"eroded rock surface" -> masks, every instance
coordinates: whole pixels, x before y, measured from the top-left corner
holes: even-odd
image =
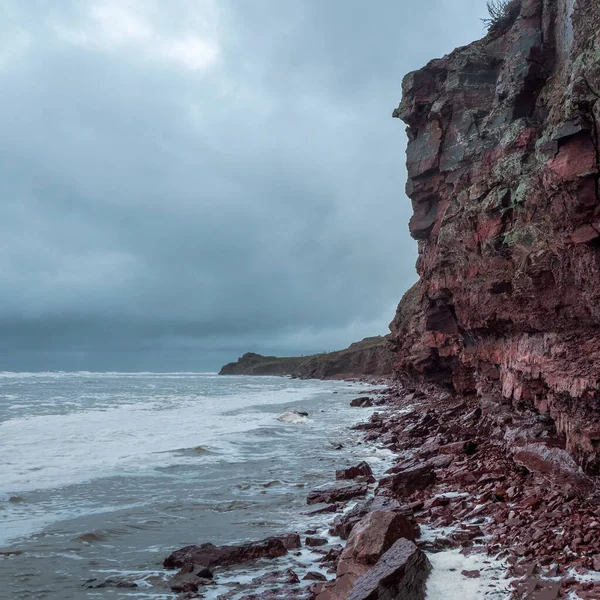
[[[600,149],[600,6],[596,0],[522,0],[517,19],[493,30],[484,38],[435,61],[404,78],[402,103],[393,113],[408,125],[408,181],[406,189],[414,210],[409,229],[420,247],[417,268],[421,280],[403,297],[391,327],[399,372],[451,386],[459,393],[478,393],[487,412],[506,403],[513,414],[531,410],[551,418],[563,446],[588,473],[600,474]]]

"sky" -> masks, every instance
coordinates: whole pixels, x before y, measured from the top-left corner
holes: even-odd
[[[401,295],[415,282],[416,243],[409,236],[410,201],[405,197],[405,126],[390,116],[401,99],[401,81],[406,73],[483,35],[484,0],[60,0],[0,0],[0,370],[211,371],[249,351],[286,356],[333,350],[370,335],[385,334]]]

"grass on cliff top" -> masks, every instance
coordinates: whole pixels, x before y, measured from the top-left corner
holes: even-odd
[[[385,347],[387,344],[387,338],[383,336],[373,336],[351,344],[348,348],[340,350],[319,353],[298,357],[287,357],[261,356],[261,364],[282,364],[295,362],[296,363],[305,362],[317,358],[338,356],[351,353],[358,350],[364,350],[377,347]]]
[[[510,27],[516,20],[520,12],[522,0],[488,0],[487,5],[489,16],[481,20],[490,32],[499,32],[504,31]]]

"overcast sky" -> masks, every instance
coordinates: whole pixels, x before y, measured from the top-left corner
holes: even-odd
[[[402,293],[415,281],[416,243],[408,236],[409,202],[404,194],[404,125],[390,116],[400,100],[402,75],[482,35],[483,0],[63,0],[0,0],[0,370],[80,369],[101,370],[213,370],[249,350],[287,355],[337,349],[368,335],[384,334]]]

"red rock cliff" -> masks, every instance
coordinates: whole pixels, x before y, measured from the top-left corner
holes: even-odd
[[[405,296],[391,325],[399,371],[452,385],[458,393],[476,393],[487,403],[511,403],[513,411],[536,410],[551,417],[568,450],[589,473],[600,473],[600,201],[599,183],[600,145],[600,6],[597,0],[522,0],[518,16],[496,27],[483,39],[432,62],[404,78],[402,103],[393,113],[408,125],[408,192],[414,211],[409,230],[419,245],[418,271],[421,279]]]

